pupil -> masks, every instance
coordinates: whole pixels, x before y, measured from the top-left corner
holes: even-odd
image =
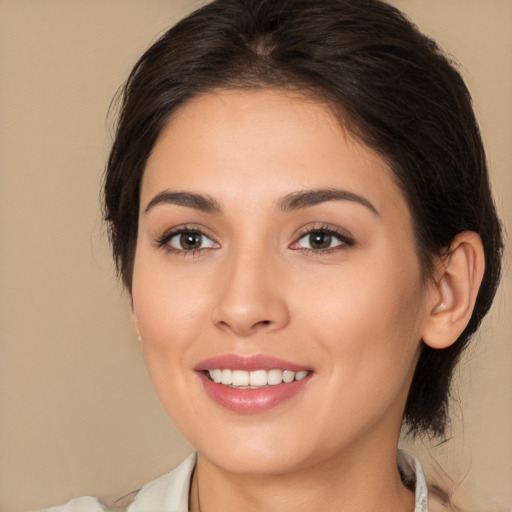
[[[310,244],[312,248],[321,249],[328,248],[331,244],[332,239],[332,235],[326,233],[320,232],[315,232],[310,235]]]
[[[198,233],[183,233],[180,238],[181,246],[185,249],[193,249],[198,248],[201,244],[201,235]]]

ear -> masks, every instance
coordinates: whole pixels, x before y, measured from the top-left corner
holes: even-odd
[[[467,325],[471,317],[480,285],[484,274],[485,262],[483,246],[479,235],[471,231],[465,231],[457,235],[451,244],[446,256],[440,259],[428,303],[429,312],[423,326],[422,335],[423,341],[432,348],[439,349],[446,348],[455,342]]]

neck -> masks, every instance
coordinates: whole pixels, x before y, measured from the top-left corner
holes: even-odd
[[[221,510],[228,512],[243,510],[248,512],[264,510],[268,512],[309,512],[319,510],[323,512],[366,512],[370,511],[389,512],[411,512],[414,508],[414,494],[402,484],[396,463],[396,450],[385,453],[382,448],[364,453],[356,450],[352,453],[344,453],[339,457],[328,459],[286,474],[272,475],[250,475],[228,472],[213,464],[200,453],[192,482],[190,498],[190,512],[209,512]]]

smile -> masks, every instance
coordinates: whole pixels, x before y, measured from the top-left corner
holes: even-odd
[[[232,369],[211,369],[206,371],[209,378],[213,382],[234,388],[243,389],[257,389],[265,387],[291,383],[295,381],[300,381],[307,377],[309,372],[305,370],[298,371],[275,369],[266,370],[262,369],[251,371]]]
[[[224,354],[206,359],[195,365],[194,369],[207,396],[220,407],[240,414],[253,414],[262,413],[287,402],[299,394],[304,393],[313,379],[315,371],[311,366],[262,354],[245,355],[233,354]]]

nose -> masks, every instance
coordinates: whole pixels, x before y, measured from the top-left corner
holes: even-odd
[[[289,312],[286,300],[286,289],[284,273],[275,258],[258,250],[246,250],[240,251],[225,261],[222,269],[219,269],[219,283],[217,299],[212,312],[212,320],[219,328],[230,331],[240,337],[248,337],[257,333],[278,331],[287,325],[289,321]]]

